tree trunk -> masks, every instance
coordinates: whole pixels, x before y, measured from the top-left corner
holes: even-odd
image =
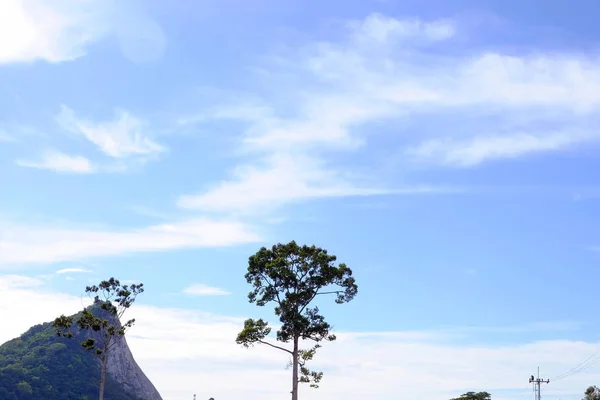
[[[104,392],[106,379],[107,367],[107,358],[108,358],[106,353],[104,353],[101,358],[101,372],[100,381],[99,396],[99,400],[104,400]]]
[[[292,363],[293,361],[292,384],[292,400],[298,400],[298,385],[299,381],[298,376],[298,370],[299,362],[298,364],[299,350],[299,338],[294,336],[294,345],[292,357],[293,357]]]

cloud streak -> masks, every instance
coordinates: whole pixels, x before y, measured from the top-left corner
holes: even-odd
[[[194,296],[218,296],[229,295],[230,293],[225,290],[220,288],[214,287],[204,284],[194,284],[187,287],[183,290],[183,293]]]
[[[40,160],[35,161],[29,160],[17,160],[16,164],[23,167],[52,170],[52,171],[64,173],[85,174],[93,173],[97,170],[88,159],[82,156],[73,156],[54,150],[45,151]]]
[[[421,143],[416,147],[407,149],[406,155],[415,159],[435,164],[460,167],[471,167],[494,159],[511,159],[534,153],[545,153],[569,148],[585,142],[598,139],[595,134],[588,133],[579,135],[575,132],[566,132],[551,134],[547,132],[540,134],[514,134],[502,136],[480,136],[461,141],[452,139],[433,139]]]
[[[356,187],[345,181],[342,174],[336,171],[328,171],[320,161],[304,155],[284,154],[275,153],[264,159],[264,164],[258,165],[247,165],[236,168],[233,180],[222,182],[207,193],[200,195],[184,195],[179,198],[178,205],[183,208],[217,212],[242,214],[267,212],[289,203],[309,199],[328,197],[363,196],[388,193],[389,190],[364,187]]]
[[[454,36],[456,32],[456,28],[452,21],[446,20],[423,21],[419,19],[408,19],[402,20],[391,18],[379,13],[373,13],[361,21],[352,21],[348,24],[354,35],[354,39],[359,42],[366,41],[387,42],[391,40],[400,41],[409,41],[414,44],[413,40],[422,41],[440,41],[448,39]]]
[[[3,223],[0,229],[0,267],[31,263],[48,263],[78,260],[93,257],[111,256],[139,252],[165,251],[177,249],[204,247],[224,247],[239,244],[254,243],[260,240],[260,236],[249,226],[239,222],[223,220],[200,219],[186,220],[134,229],[97,230],[49,227],[45,226],[26,226]]]
[[[81,268],[67,268],[65,269],[61,269],[56,271],[55,273],[59,275],[74,273],[89,273],[93,271]]]

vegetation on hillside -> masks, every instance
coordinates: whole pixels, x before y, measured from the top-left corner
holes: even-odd
[[[98,377],[100,373],[100,366],[97,359],[83,348],[78,341],[66,340],[57,336],[55,330],[50,323],[34,326],[19,338],[10,341],[0,346],[0,400],[91,400],[97,398],[99,390]],[[109,376],[106,383],[106,397],[112,400],[142,400],[126,392],[120,384]]]

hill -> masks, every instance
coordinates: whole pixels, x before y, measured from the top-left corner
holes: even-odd
[[[100,370],[98,359],[81,346],[82,331],[73,339],[58,338],[50,322],[32,327],[20,337],[0,345],[0,400],[93,400],[98,398],[98,385]],[[105,400],[162,400],[159,394],[134,360],[123,336],[119,344],[113,350],[113,354],[109,359],[109,367],[105,392]]]

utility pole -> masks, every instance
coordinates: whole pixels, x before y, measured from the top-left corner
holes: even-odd
[[[530,376],[529,383],[533,383],[534,384],[535,394],[535,400],[541,400],[541,386],[540,388],[541,383],[545,383],[547,384],[549,383],[549,379],[544,380],[539,378],[539,366],[538,368],[537,379],[536,377],[535,379],[533,375]]]

